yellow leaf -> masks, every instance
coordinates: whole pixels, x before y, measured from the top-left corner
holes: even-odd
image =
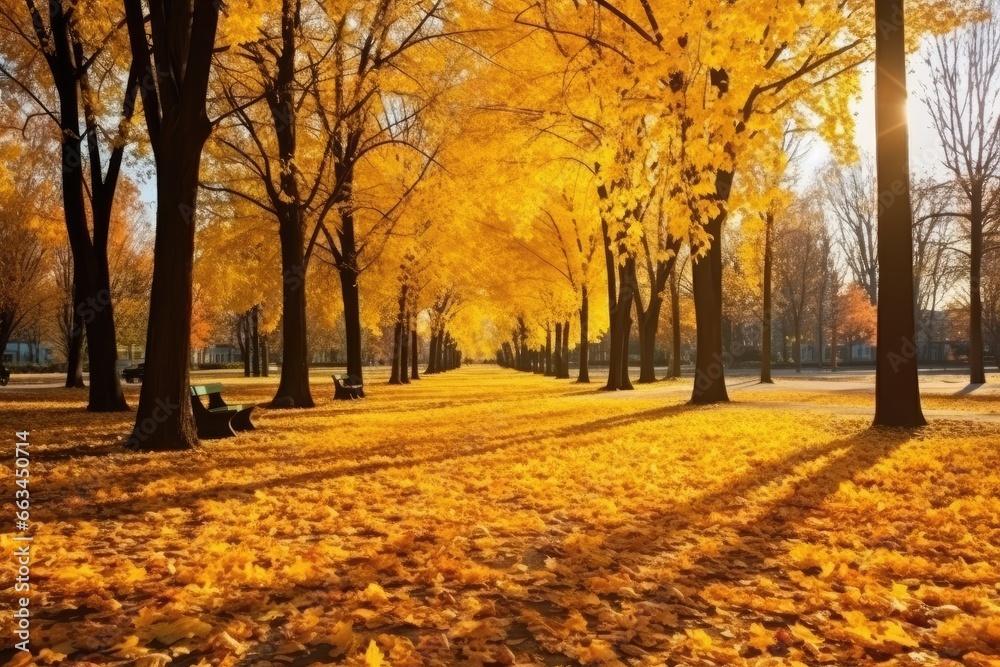
[[[363,597],[369,602],[376,605],[384,604],[389,600],[388,596],[382,587],[378,584],[373,582],[369,584],[363,593]]]
[[[767,649],[774,644],[775,640],[774,634],[762,625],[758,623],[753,623],[750,627],[750,633],[751,637],[749,641],[749,645],[762,651]]]
[[[374,640],[371,640],[365,655],[365,667],[381,667],[384,665],[388,667],[388,663],[384,662],[384,655],[379,649]]]
[[[844,611],[843,615],[848,624],[847,632],[866,642],[874,642],[874,636],[871,629],[871,623],[861,611],[854,610],[845,612]]]
[[[592,640],[589,645],[578,649],[578,659],[582,664],[601,663],[612,661],[616,661],[618,658],[614,650],[606,642],[599,640]]]
[[[807,627],[800,624],[795,624],[790,629],[793,636],[806,643],[811,644],[819,644],[824,642],[824,639],[816,635]]]
[[[911,637],[897,621],[886,621],[884,624],[885,630],[880,633],[881,639],[887,641],[895,643],[903,647],[917,647],[920,643]]]
[[[685,631],[688,636],[695,644],[699,648],[705,650],[709,650],[713,648],[713,640],[703,629],[687,629]]]
[[[352,625],[350,621],[338,621],[330,633],[325,639],[331,645],[335,647],[338,655],[345,653],[349,650],[354,640]]]

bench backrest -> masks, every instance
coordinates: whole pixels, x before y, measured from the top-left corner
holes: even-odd
[[[223,388],[221,384],[217,383],[202,385],[194,385],[190,388],[192,396],[203,396],[221,393]]]

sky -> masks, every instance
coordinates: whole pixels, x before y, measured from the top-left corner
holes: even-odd
[[[907,85],[909,93],[908,105],[911,171],[919,175],[931,175],[943,179],[942,155],[937,134],[933,127],[931,116],[923,100],[930,88],[931,80],[930,71],[924,61],[928,48],[926,44],[918,53],[909,56]],[[864,65],[862,80],[863,95],[852,104],[856,120],[856,145],[862,153],[874,156],[876,134],[875,129],[875,99],[874,64]],[[805,160],[807,167],[802,173],[815,173],[813,167],[817,168],[830,159],[830,151],[822,141],[813,141]]]

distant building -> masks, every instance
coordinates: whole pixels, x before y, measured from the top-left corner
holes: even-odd
[[[243,359],[239,347],[231,345],[218,345],[214,346],[210,346],[200,350],[192,350],[191,357],[192,364],[225,363],[240,363]]]
[[[3,353],[3,364],[25,364],[29,363],[48,364],[53,362],[53,350],[44,344],[39,344],[23,341],[11,341],[6,346]]]

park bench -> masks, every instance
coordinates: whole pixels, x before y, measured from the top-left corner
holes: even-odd
[[[346,400],[364,398],[365,396],[362,379],[356,375],[337,374],[332,376],[335,384],[334,400]]]
[[[254,405],[229,405],[221,398],[222,384],[195,385],[190,388],[192,407],[197,428],[199,438],[212,439],[234,437],[237,431],[246,431],[256,429],[249,418]],[[202,396],[208,397],[208,406],[203,405]]]

